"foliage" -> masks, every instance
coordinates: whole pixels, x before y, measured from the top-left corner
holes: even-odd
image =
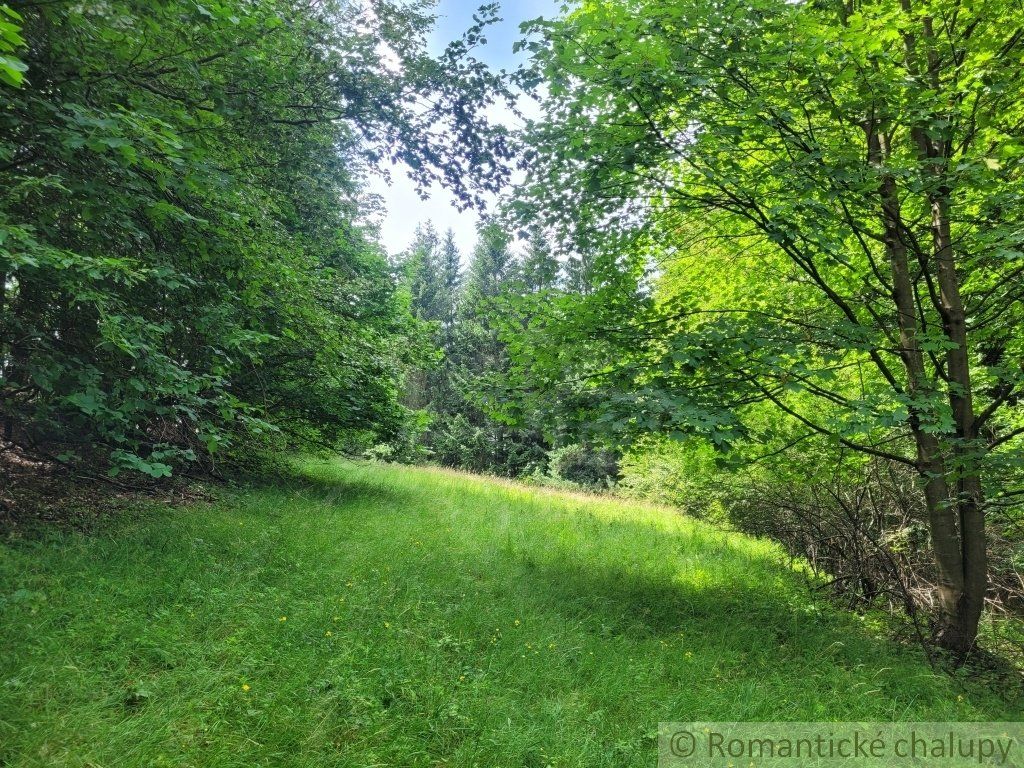
[[[731,472],[719,466],[715,449],[709,442],[696,439],[687,441],[673,440],[655,436],[639,442],[631,447],[621,460],[621,480],[616,490],[628,496],[674,505],[697,517],[719,519],[725,511],[723,502],[728,502],[727,480],[731,478]]]
[[[26,45],[21,33],[22,16],[6,3],[2,3],[0,7],[0,84],[17,87],[21,86],[27,66],[21,59],[13,55]]]
[[[527,255],[521,258],[513,251],[509,235],[494,221],[480,227],[479,241],[464,275],[459,268],[461,258],[450,231],[441,242],[431,224],[420,227],[411,247],[401,260],[412,314],[433,328],[433,345],[438,357],[432,364],[412,366],[406,375],[403,402],[411,409],[419,409],[429,422],[418,438],[419,450],[404,452],[412,460],[426,460],[449,466],[516,477],[546,465],[547,443],[542,426],[548,415],[540,413],[531,424],[513,424],[492,402],[508,379],[506,328],[515,316],[511,300],[524,292],[537,292],[555,283],[559,269],[536,236]]]
[[[559,21],[537,23],[536,66],[523,82],[547,84],[546,118],[533,124],[526,142],[529,195],[520,200],[520,214],[558,230],[580,253],[598,252],[597,271],[624,274],[618,303],[600,291],[571,310],[550,314],[540,338],[573,350],[530,359],[533,378],[589,375],[621,394],[597,411],[612,432],[701,434],[723,450],[778,450],[810,440],[914,467],[925,491],[943,622],[939,639],[961,651],[970,646],[986,592],[985,511],[1020,494],[1022,362],[1020,273],[1024,150],[1016,130],[1024,104],[1024,42],[1011,22],[1015,6],[996,0],[964,10],[955,0],[847,5],[824,3],[593,0]]]
[[[612,451],[583,444],[571,444],[552,450],[549,455],[550,474],[555,478],[568,481],[587,488],[606,488],[614,484],[619,476],[618,458]]]
[[[405,161],[422,184],[486,153],[502,156],[505,136],[466,106],[490,102],[498,82],[468,54],[494,10],[435,61],[424,52],[431,19],[420,4],[227,0],[216,4],[115,0],[100,4],[57,2],[26,5],[22,18],[30,80],[19,90],[6,88],[0,119],[0,181],[6,191],[0,209],[0,411],[6,440],[79,466],[107,465],[112,475],[128,469],[159,477],[190,463],[211,470],[230,450],[248,452],[258,444],[351,447],[397,433],[405,416],[397,401],[400,370],[415,349],[416,332],[395,293],[392,275],[365,221],[359,181],[374,162]],[[501,175],[449,178],[453,189],[467,202]],[[444,130],[475,136],[454,146],[436,138]],[[1,22],[5,45],[18,43],[9,21]],[[434,96],[433,109],[415,106],[426,92]]]
[[[403,402],[428,420],[414,450],[392,448],[389,455],[472,470],[578,487],[608,487],[617,479],[616,452],[586,423],[596,394],[591,387],[563,378],[552,378],[539,386],[532,373],[511,367],[511,358],[553,348],[552,325],[545,322],[554,307],[571,307],[579,295],[610,297],[615,291],[598,280],[594,259],[580,257],[561,260],[541,227],[528,228],[518,243],[498,219],[482,224],[477,243],[464,276],[457,271],[459,257],[450,233],[442,247],[432,224],[421,226],[400,265],[412,315],[433,327],[433,343],[438,359],[429,365],[411,366],[406,375]]]

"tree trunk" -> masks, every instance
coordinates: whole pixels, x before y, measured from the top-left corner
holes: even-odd
[[[949,399],[958,438],[954,447],[958,472],[956,506],[958,512],[964,575],[964,591],[958,607],[957,622],[949,628],[950,638],[942,644],[960,651],[969,650],[974,644],[987,590],[987,551],[985,531],[983,490],[977,467],[969,456],[977,447],[977,440],[965,312],[959,289],[959,279],[956,272],[948,209],[948,190],[940,189],[931,197],[933,247],[939,291],[938,302],[944,330],[952,345],[946,355]]]
[[[919,409],[911,405],[909,422],[916,446],[917,466],[924,488],[930,535],[937,572],[936,599],[939,609],[938,640],[942,646],[958,652],[970,650],[976,635],[980,610],[976,603],[978,553],[973,548],[968,564],[963,536],[965,511],[971,525],[975,525],[978,512],[966,509],[969,500],[959,492],[954,500],[949,483],[949,473],[939,438],[923,427]],[[898,190],[892,176],[883,171],[878,189],[886,250],[892,274],[892,296],[896,311],[900,343],[900,356],[907,374],[908,392],[912,400],[935,394],[926,372],[918,337],[918,320],[908,250],[901,233],[903,225]],[[888,152],[888,142],[876,120],[870,120],[866,123],[869,160],[877,169],[883,169]],[[972,544],[977,548],[977,541],[971,537]],[[980,494],[971,497],[980,502]]]
[[[910,136],[916,148],[923,172],[932,176],[935,185],[927,191],[927,199],[931,212],[932,252],[938,295],[932,295],[933,304],[942,320],[944,334],[951,343],[946,355],[946,372],[938,372],[946,388],[956,430],[956,438],[951,449],[956,482],[955,493],[946,500],[946,507],[955,513],[961,564],[960,590],[953,615],[943,606],[943,619],[937,634],[941,645],[960,654],[969,651],[975,643],[987,587],[987,562],[983,493],[977,460],[969,457],[978,448],[973,405],[966,319],[956,271],[949,210],[951,192],[945,179],[952,146],[948,138],[933,138],[928,127],[940,124],[943,114],[929,114],[910,126]],[[942,91],[941,70],[956,63],[943,57],[936,48],[932,18],[926,14],[915,18],[910,0],[900,0],[908,23],[903,32],[906,68],[911,77],[938,93]],[[925,254],[920,252],[922,269],[931,269]],[[918,46],[919,39],[924,41],[923,57]],[[933,546],[938,547],[933,529]],[[956,101],[961,97],[955,93],[951,95]]]

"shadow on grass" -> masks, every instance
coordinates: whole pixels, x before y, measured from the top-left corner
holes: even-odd
[[[358,504],[361,508],[379,503],[389,505],[409,502],[417,496],[412,492],[363,477],[356,477],[335,459],[329,460],[310,459],[279,466],[274,473],[246,478],[244,485],[246,489],[274,496],[297,498],[308,501],[341,506]]]
[[[536,610],[626,653],[649,653],[662,658],[662,679],[678,686],[718,686],[724,699],[734,695],[742,699],[745,685],[778,692],[788,698],[790,710],[812,720],[820,717],[859,718],[872,711],[880,719],[892,719],[893,713],[937,697],[948,698],[952,687],[981,706],[991,706],[994,690],[980,680],[945,683],[943,671],[930,668],[921,647],[904,645],[873,633],[855,616],[814,596],[798,576],[770,558],[750,563],[756,574],[753,580],[731,579],[737,564],[707,583],[695,583],[656,572],[612,566],[602,568],[575,558],[571,551],[563,551],[559,557],[521,566],[520,578]],[[756,716],[786,719],[781,709],[768,708]],[[1018,700],[1017,696],[1002,694],[1003,701]]]
[[[550,606],[556,607],[568,620],[586,623],[596,620],[617,634],[653,637],[692,629],[695,625],[713,624],[718,628],[730,625],[746,628],[755,627],[767,638],[782,640],[791,636],[793,615],[791,593],[773,594],[767,589],[739,586],[706,585],[698,587],[652,574],[634,573],[612,569],[583,571],[570,561],[527,567],[524,571],[535,585],[535,593],[545,595]]]
[[[802,576],[785,565],[781,556],[755,552],[729,539],[723,530],[665,532],[655,521],[607,520],[594,517],[574,499],[565,511],[570,526],[577,520],[582,524],[576,535],[585,538],[591,525],[595,535],[611,543],[624,540],[637,547],[649,542],[662,551],[629,566],[614,562],[611,553],[602,554],[601,546],[584,551],[564,544],[542,553],[502,549],[501,557],[508,560],[509,573],[531,585],[528,591],[544,610],[555,610],[567,620],[604,627],[602,632],[647,637],[676,633],[704,624],[746,631],[756,627],[764,643],[786,643],[808,628],[808,623],[832,627],[842,623],[855,632],[861,632],[850,616],[812,596]],[[422,504],[423,493],[372,479],[357,477],[326,464],[324,469],[296,468],[285,492],[331,504],[385,512],[382,506]],[[472,545],[454,550],[447,570],[499,571],[486,561],[497,533],[492,530],[478,540],[477,560]],[[679,551],[698,551],[709,583],[703,585],[687,584],[687,573],[679,573],[673,562],[694,564],[694,555],[682,556]],[[526,512],[520,519],[520,525],[546,527],[550,522]],[[531,532],[531,538],[555,533],[542,529]]]
[[[562,545],[538,558],[528,553],[508,553],[518,560],[518,575],[539,611],[556,614],[563,621],[598,637],[661,641],[680,636],[691,639],[738,677],[770,674],[805,681],[813,689],[813,679],[832,679],[832,686],[854,685],[891,691],[894,697],[949,695],[948,690],[934,684],[951,670],[930,667],[924,648],[912,641],[901,642],[870,630],[857,615],[814,593],[805,577],[787,565],[782,554],[760,553],[723,538],[685,532],[652,531],[652,524],[639,521],[618,520],[606,524],[609,536],[639,543],[658,535],[661,550],[644,563],[622,563]],[[957,674],[958,691],[980,704],[995,695],[1004,702],[1020,702],[1024,690],[1019,681],[974,674],[968,678]],[[699,559],[691,553],[702,548]]]
[[[530,547],[499,550],[503,563],[489,563],[497,531],[481,528],[481,536],[473,543],[451,550],[442,574],[466,570],[490,574],[499,582],[507,578],[507,589],[527,592],[539,611],[553,614],[598,636],[654,640],[677,634],[703,633],[708,637],[746,638],[757,645],[758,651],[786,665],[799,664],[802,657],[820,655],[821,649],[842,641],[857,645],[864,658],[891,658],[903,648],[868,634],[853,616],[813,595],[802,575],[786,566],[781,553],[760,552],[716,529],[667,531],[654,520],[604,519],[591,514],[577,499],[567,499],[565,526],[578,526],[573,540],[593,544],[581,548],[565,542],[538,552]],[[284,501],[295,497],[370,516],[391,514],[395,508],[421,507],[430,489],[388,483],[387,474],[362,473],[356,464],[353,471],[330,462],[295,465],[287,477],[264,486]],[[526,511],[517,519],[532,541],[555,536],[550,520]],[[652,551],[631,563],[615,562],[614,555],[624,541],[629,548],[651,545]],[[481,493],[472,488],[466,495]]]
[[[837,666],[852,667],[863,664],[878,668],[894,663],[918,665],[926,676],[931,673],[921,648],[905,646],[871,633],[856,616],[814,594],[803,575],[787,566],[782,556],[767,549],[761,552],[725,538],[721,532],[664,531],[645,521],[619,520],[601,523],[599,535],[610,544],[606,553],[600,542],[584,549],[567,542],[538,553],[527,548],[504,552],[514,560],[516,585],[509,587],[526,593],[538,609],[600,637],[658,641],[682,634],[736,653],[749,650],[770,665],[798,670],[810,661],[828,658]],[[652,542],[650,556],[629,562],[616,562],[614,556],[623,541],[642,547],[644,541]]]

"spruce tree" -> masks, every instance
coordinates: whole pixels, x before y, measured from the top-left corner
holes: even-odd
[[[543,230],[539,227],[535,227],[530,230],[526,251],[523,257],[520,269],[521,281],[524,294],[534,294],[552,290],[559,286],[560,263],[554,255]]]
[[[441,317],[440,315],[442,348],[447,353],[451,353],[454,343],[454,335],[461,283],[461,255],[456,244],[453,230],[449,228],[440,247],[438,261]]]
[[[430,221],[418,226],[415,233],[413,242],[404,260],[406,267],[410,293],[410,308],[415,318],[426,321],[440,321],[439,306],[442,291],[439,281],[438,257],[439,243],[438,234]]]

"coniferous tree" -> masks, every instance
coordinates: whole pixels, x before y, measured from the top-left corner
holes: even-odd
[[[453,348],[456,316],[458,309],[459,292],[461,285],[461,255],[455,242],[455,236],[453,230],[449,228],[440,247],[438,263],[441,293],[442,299],[441,303],[442,313],[440,317],[441,327],[442,348],[449,355]]]
[[[509,370],[509,357],[504,334],[509,326],[509,319],[518,313],[517,296],[524,288],[523,264],[516,257],[511,246],[512,238],[497,224],[492,222],[482,226],[469,268],[458,311],[457,347],[454,352],[465,407],[450,427],[450,437],[457,438],[459,462],[468,468],[515,476],[543,461],[546,447],[539,432],[530,428],[512,427],[498,414],[503,397],[501,393]],[[537,240],[537,262],[542,253]]]
[[[474,375],[481,375],[489,371],[501,371],[504,346],[499,339],[499,328],[493,317],[498,300],[511,286],[511,279],[515,274],[517,265],[510,247],[510,236],[496,224],[490,223],[482,227],[471,261],[460,308],[461,331],[464,338],[462,351],[463,361]]]
[[[569,293],[581,295],[589,295],[594,291],[595,274],[595,260],[592,254],[584,252],[575,254],[568,258],[564,265],[565,287]]]
[[[439,281],[438,257],[439,237],[431,221],[417,227],[413,242],[405,259],[410,291],[410,307],[414,316],[418,319],[430,322],[440,320],[439,303],[442,299]]]
[[[551,248],[542,229],[534,226],[530,231],[526,251],[520,268],[521,282],[524,294],[534,294],[552,290],[559,286],[560,265]]]
[[[544,466],[549,445],[544,413],[516,414],[514,427],[502,406],[508,399],[502,393],[508,384],[509,361],[507,333],[514,333],[537,302],[543,302],[559,290],[560,267],[541,230],[532,232],[523,258],[516,258],[510,235],[495,222],[482,225],[465,277],[460,270],[461,257],[450,229],[442,239],[430,223],[418,227],[415,239],[402,261],[412,315],[428,325],[437,360],[435,365],[413,368],[407,374],[404,404],[420,413],[425,426],[417,441],[421,454],[444,465],[514,476]]]

